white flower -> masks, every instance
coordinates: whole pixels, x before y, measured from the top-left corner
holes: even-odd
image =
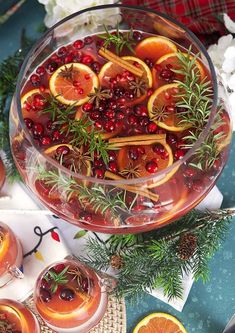
[[[37,0],[44,5],[47,13],[44,21],[47,27],[51,27],[52,26],[64,18],[78,11],[100,5],[112,4],[116,2],[115,0]],[[98,11],[92,12],[92,11],[87,14],[82,16],[82,20],[79,23],[82,25],[86,24],[88,30],[92,31],[92,27],[105,24],[107,25],[117,23],[117,18],[115,23],[114,20],[114,15],[118,15],[119,11],[117,9],[116,11],[112,10],[110,12],[110,16],[107,11]]]
[[[231,33],[235,33],[235,22],[233,21],[232,20],[226,13],[224,13],[223,18],[224,18],[224,22],[225,26],[229,32],[230,31]]]

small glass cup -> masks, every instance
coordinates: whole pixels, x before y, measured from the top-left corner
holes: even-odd
[[[37,280],[34,292],[34,300],[36,308],[39,314],[49,327],[60,333],[86,333],[100,321],[104,315],[107,307],[107,293],[103,281],[95,272],[78,261],[74,259],[67,259],[62,261],[54,263],[43,270]]]
[[[20,269],[22,263],[23,257],[22,247],[20,242],[11,229],[4,223],[0,222],[0,288],[4,287],[9,283],[15,278],[23,278],[24,276]]]
[[[13,300],[7,299],[0,299],[0,332],[29,333],[40,333],[40,327],[38,322],[34,314],[27,308],[21,303]]]

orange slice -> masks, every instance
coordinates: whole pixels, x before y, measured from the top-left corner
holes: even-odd
[[[157,89],[150,97],[147,105],[150,119],[155,122],[158,126],[171,131],[178,132],[183,131],[189,127],[185,125],[180,125],[180,116],[175,111],[175,104],[180,98],[176,96],[179,92],[178,83],[173,83],[171,84],[165,85]]]
[[[178,319],[171,315],[164,313],[159,313],[154,313],[147,316],[139,322],[137,326],[134,328],[133,333],[183,333],[187,333],[186,329],[184,327],[180,322]]]
[[[165,37],[159,36],[155,36],[153,37],[149,37],[144,39],[137,45],[135,49],[136,53],[136,56],[143,60],[147,58],[149,58],[154,62],[155,62],[161,57],[164,55],[169,54],[167,53],[177,52],[177,48],[175,44],[169,39]]]
[[[175,69],[177,70],[182,69],[180,60],[179,59],[177,55],[178,54],[174,52],[172,53],[166,54],[159,58],[156,63],[152,70],[153,84],[153,85],[155,89],[167,83],[160,75],[160,70],[163,69]],[[199,59],[195,61],[195,66],[199,73],[201,79],[205,77],[205,71],[202,64]],[[174,73],[174,80],[184,81],[184,77],[182,74]],[[183,52],[183,55],[187,56],[187,54]],[[190,55],[190,59],[194,58]]]
[[[154,145],[144,145],[140,147],[126,146],[120,149],[118,153],[117,162],[119,167],[119,171],[121,176],[127,179],[145,177],[156,174],[157,172],[165,169],[173,164],[173,154],[171,148],[167,143],[161,142]],[[174,168],[171,172],[167,173],[160,179],[152,180],[147,182],[146,187],[153,188],[158,186],[164,183],[171,178],[178,168]],[[156,172],[150,172],[148,170],[149,163],[156,163]],[[135,160],[130,159],[133,150],[136,155]],[[135,171],[129,172],[130,169]]]
[[[125,69],[124,69],[116,64],[115,64],[110,61],[103,65],[99,74],[99,80],[101,85],[105,87],[109,87],[110,85],[110,79],[114,79],[118,74],[121,75],[125,72]],[[125,56],[121,58],[132,64],[136,66],[144,71],[144,77],[147,84],[147,89],[152,87],[153,81],[151,72],[148,66],[140,59],[136,57],[130,56]],[[140,103],[144,101],[147,95],[147,93],[145,93],[139,97],[134,98],[133,100],[129,99],[126,96],[126,101],[125,105],[130,106]],[[118,86],[125,87],[123,88],[129,89],[129,85],[128,80],[122,81],[122,79],[118,82]]]
[[[78,106],[83,104],[89,100],[88,94],[93,93],[95,88],[98,88],[99,83],[97,75],[87,66],[83,64],[79,63],[71,63],[62,66],[57,69],[50,78],[49,85],[51,93],[63,104],[69,105],[70,104],[76,105]]]
[[[74,147],[70,144],[60,144],[49,147],[44,152],[44,153],[54,159],[57,159],[60,163],[60,156],[63,154],[58,154],[58,148],[68,147],[69,151],[66,155],[63,156],[66,156],[66,161],[63,160],[62,163],[65,167],[70,168],[72,168],[72,171],[75,171],[81,174],[86,176],[90,176],[91,174],[91,163],[89,159],[83,158],[85,156],[81,150],[80,153],[78,148]],[[81,160],[79,164],[79,161],[79,157],[81,157]],[[75,155],[76,153],[76,149],[77,151],[77,155]]]

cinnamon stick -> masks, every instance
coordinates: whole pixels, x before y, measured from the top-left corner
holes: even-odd
[[[119,187],[133,193],[135,193],[148,198],[153,201],[157,202],[159,199],[159,195],[156,194],[152,192],[147,189],[137,188],[137,187],[132,185],[118,184],[118,188]],[[105,177],[114,180],[124,180],[126,179],[109,171],[106,171],[105,173]]]
[[[127,70],[136,76],[141,77],[143,76],[144,72],[139,68],[138,68],[127,61],[118,56],[110,51],[102,47],[98,52],[101,56],[110,61],[114,63]]]
[[[164,134],[158,134],[154,135],[141,135],[137,136],[113,138],[109,140],[109,143],[113,145],[112,146],[113,148],[117,148],[127,146],[146,145],[150,145],[156,143],[165,143],[166,141],[166,135]]]

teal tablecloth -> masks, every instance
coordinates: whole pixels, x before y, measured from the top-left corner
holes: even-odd
[[[235,224],[234,222],[228,236],[221,249],[211,261],[211,279],[209,283],[205,284],[201,282],[194,283],[187,302],[182,313],[176,311],[164,303],[148,295],[144,295],[143,299],[139,305],[132,306],[127,302],[127,333],[130,333],[137,322],[143,317],[151,312],[160,311],[166,312],[174,315],[183,322],[189,333],[221,333],[229,319],[235,312]],[[0,27],[0,61],[13,52],[19,47],[19,41],[22,28],[26,29],[29,36],[38,37],[37,29],[42,21],[45,13],[43,7],[35,0],[28,0],[15,15],[10,18],[7,22]],[[234,139],[229,161],[220,178],[218,185],[224,196],[223,207],[235,207],[235,137]]]

